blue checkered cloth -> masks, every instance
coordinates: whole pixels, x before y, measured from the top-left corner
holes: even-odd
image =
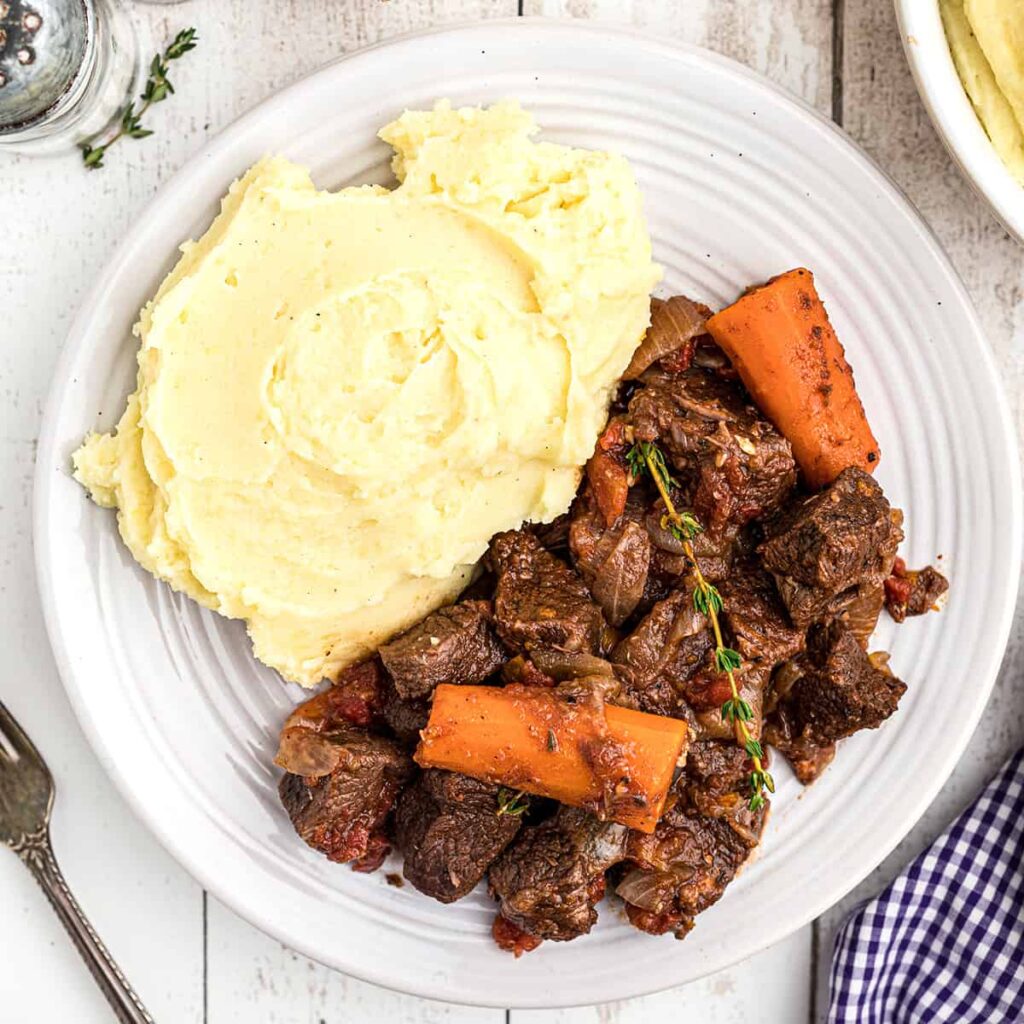
[[[831,972],[829,1024],[1020,1024],[1024,1021],[1024,749],[1015,755],[964,813],[882,893],[856,911],[837,937]]]

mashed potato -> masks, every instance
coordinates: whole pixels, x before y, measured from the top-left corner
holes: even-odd
[[[1024,185],[1024,4],[1019,0],[940,0],[943,22],[956,68],[978,116],[1000,157],[1017,179]]]
[[[76,475],[100,505],[116,507],[122,537],[141,566],[219,613],[247,620],[256,655],[288,679],[313,686],[459,593],[494,533],[529,520],[548,521],[567,509],[606,414],[612,388],[648,325],[649,293],[658,278],[631,168],[618,156],[535,142],[532,118],[515,104],[457,111],[441,102],[432,112],[408,112],[380,132],[393,149],[398,186],[316,191],[306,171],[282,158],[265,159],[232,186],[214,223],[198,242],[185,244],[176,267],[141,314],[138,383],[114,434],[90,435],[74,457]]]

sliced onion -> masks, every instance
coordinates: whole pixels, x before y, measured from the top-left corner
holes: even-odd
[[[637,868],[627,873],[615,890],[616,894],[628,903],[641,909],[658,914],[667,908],[682,884],[691,878],[694,873],[693,869],[684,865],[676,865],[668,870],[649,870]]]
[[[675,296],[665,301],[652,299],[652,322],[642,342],[634,353],[631,361],[623,375],[623,379],[636,379],[657,360],[678,349],[693,338],[703,333],[705,328],[705,318],[696,304],[684,296]]]
[[[629,521],[624,526],[614,546],[595,573],[590,585],[591,593],[604,612],[609,623],[616,627],[621,626],[636,608],[643,596],[649,570],[651,552],[648,536],[639,524]]]
[[[595,675],[610,676],[614,675],[612,666],[609,662],[594,655],[584,652],[567,652],[544,649],[530,651],[530,658],[539,670],[557,681]]]
[[[884,587],[880,584],[874,588],[863,590],[847,605],[844,611],[844,617],[851,631],[865,649],[876,626],[884,601]]]
[[[656,510],[646,517],[645,524],[648,536],[656,548],[674,555],[685,556],[684,543],[667,529],[660,524],[661,517]]]
[[[774,672],[772,679],[771,697],[773,705],[787,696],[797,681],[803,676],[805,671],[802,658],[798,656],[782,663]]]
[[[338,765],[341,758],[338,746],[309,729],[303,728],[285,728],[281,734],[278,751],[274,761],[278,766],[291,773],[313,779],[330,774]]]
[[[882,650],[868,654],[868,660],[873,668],[890,676],[893,674],[889,664],[891,656],[889,652]]]
[[[726,368],[730,365],[728,358],[722,350],[715,345],[709,344],[698,344],[694,352],[693,365],[703,368],[718,370]]]

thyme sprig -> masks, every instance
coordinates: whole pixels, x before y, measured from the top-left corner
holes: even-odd
[[[153,130],[142,127],[141,119],[153,104],[163,101],[175,91],[169,77],[169,62],[179,59],[195,47],[199,41],[196,28],[189,28],[178,33],[162,54],[157,54],[153,57],[144,89],[140,96],[141,104],[136,111],[136,104],[133,100],[123,113],[118,131],[102,145],[80,144],[84,165],[90,169],[97,169],[103,166],[105,152],[121,138],[142,139],[152,135]]]
[[[496,816],[521,816],[529,807],[529,796],[524,792],[501,786],[498,791]]]
[[[733,725],[736,741],[751,759],[749,810],[756,811],[765,805],[764,790],[774,794],[774,780],[763,764],[764,753],[761,744],[751,733],[747,723],[753,720],[754,713],[750,704],[740,696],[734,673],[742,667],[742,659],[738,651],[725,645],[719,618],[725,606],[719,590],[705,579],[698,564],[692,541],[703,528],[698,519],[689,511],[677,511],[670,495],[670,488],[678,485],[669,472],[663,453],[653,442],[635,442],[627,454],[627,462],[634,478],[639,478],[646,470],[655,484],[666,510],[660,524],[682,543],[685,556],[691,566],[695,582],[693,601],[695,609],[710,621],[715,641],[714,659],[717,670],[728,677],[732,696],[721,707],[722,718]]]

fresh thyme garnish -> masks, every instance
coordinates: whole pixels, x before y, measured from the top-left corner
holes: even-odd
[[[661,522],[661,526],[682,542],[684,553],[691,566],[695,581],[693,597],[694,608],[710,620],[715,640],[715,664],[718,671],[727,675],[733,696],[722,705],[722,718],[733,725],[737,744],[750,756],[753,766],[749,779],[751,794],[747,806],[754,812],[765,805],[764,790],[774,793],[774,781],[763,765],[763,748],[757,739],[753,737],[747,725],[755,717],[749,703],[740,697],[734,673],[743,665],[739,652],[725,646],[718,616],[725,606],[718,588],[706,581],[699,567],[692,542],[703,528],[693,513],[677,511],[671,499],[670,488],[678,485],[669,472],[663,453],[653,442],[636,442],[627,454],[627,461],[634,479],[648,472],[655,484],[666,510]]]
[[[553,752],[558,751],[559,747],[558,740],[554,730],[549,729],[547,735],[547,750]]]
[[[102,145],[83,143],[79,146],[85,166],[90,169],[97,169],[103,166],[103,159],[107,150],[121,138],[142,139],[152,135],[153,131],[142,126],[141,119],[152,105],[162,101],[175,91],[168,77],[168,63],[180,58],[198,44],[198,38],[194,27],[180,32],[162,54],[155,55],[150,65],[148,77],[143,91],[140,95],[141,104],[136,111],[136,102],[132,101],[122,115],[120,126],[114,135]]]
[[[512,816],[522,815],[529,807],[529,798],[526,793],[505,787],[500,787],[497,796],[498,807],[496,812],[497,816],[507,815]]]

